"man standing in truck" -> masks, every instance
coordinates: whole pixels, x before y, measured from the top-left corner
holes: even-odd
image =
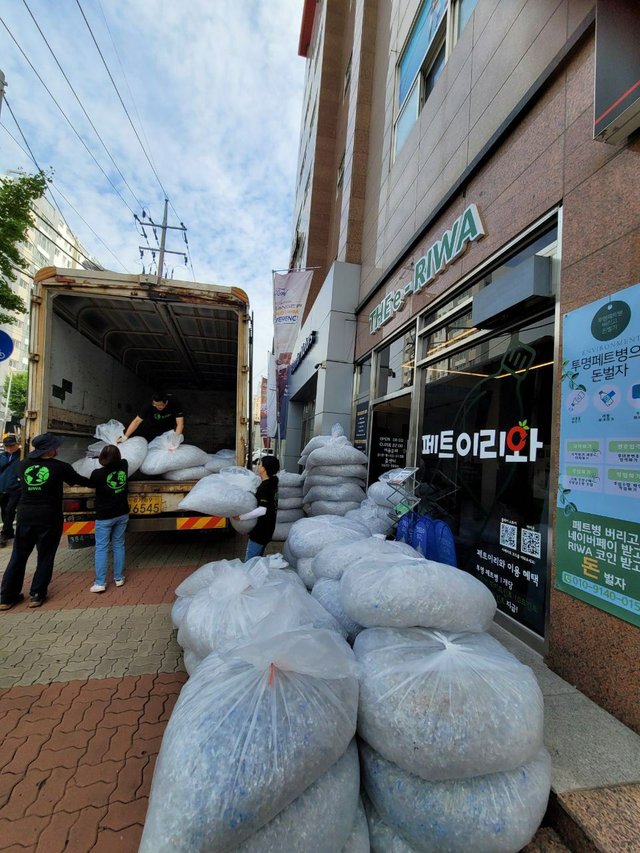
[[[150,440],[170,430],[174,430],[178,436],[183,433],[184,425],[184,417],[180,403],[163,391],[159,391],[153,394],[151,404],[141,410],[131,422],[119,442],[120,443],[128,438],[144,423],[143,431],[144,437]]]
[[[89,486],[89,480],[76,472],[69,464],[55,459],[63,438],[46,432],[32,440],[33,449],[26,459],[18,464],[17,478],[20,484],[20,496],[17,509],[17,523],[12,554],[3,576],[0,591],[0,610],[8,610],[23,600],[22,588],[27,561],[33,550],[37,548],[37,563],[30,589],[30,607],[40,607],[46,599],[48,587],[52,577],[55,555],[63,532],[63,484]]]

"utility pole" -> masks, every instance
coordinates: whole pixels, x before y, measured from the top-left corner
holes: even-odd
[[[166,248],[166,235],[168,230],[175,230],[183,232],[185,244],[188,246],[186,235],[187,229],[182,222],[177,226],[171,226],[167,224],[168,220],[168,199],[164,199],[164,209],[162,225],[155,223],[152,218],[143,211],[141,220],[135,213],[134,217],[136,221],[141,228],[143,236],[148,239],[145,229],[145,225],[151,228],[157,241],[156,229],[161,230],[161,236],[158,248],[156,249],[148,245],[145,247],[139,246],[141,260],[144,259],[144,252],[150,252],[154,261],[158,251],[157,276],[157,283],[160,284],[162,280],[164,271],[164,259],[166,254],[173,254],[183,256],[185,267],[188,263],[188,258],[185,251],[173,251]]]
[[[2,70],[0,70],[0,113],[1,109],[5,87],[5,76]]]

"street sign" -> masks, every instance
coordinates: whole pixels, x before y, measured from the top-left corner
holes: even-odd
[[[4,331],[0,330],[0,362],[8,359],[12,354],[14,347],[14,343],[11,337]]]

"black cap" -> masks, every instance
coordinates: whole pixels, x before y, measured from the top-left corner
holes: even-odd
[[[7,433],[3,439],[3,443],[5,446],[10,445],[17,445],[18,443],[16,435],[12,433]]]
[[[61,445],[63,440],[62,437],[49,433],[45,433],[35,437],[32,441],[33,450],[28,453],[28,458],[36,458],[40,457],[46,453],[55,450]]]

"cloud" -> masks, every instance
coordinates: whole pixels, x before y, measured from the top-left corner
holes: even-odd
[[[266,370],[266,353],[272,338],[272,270],[287,267],[291,243],[294,189],[305,62],[296,54],[303,0],[192,0],[184,4],[161,0],[81,0],[82,6],[122,96],[175,210],[186,226],[196,279],[245,289],[257,318],[254,343],[256,383]],[[1,15],[93,153],[133,211],[140,213],[136,198],[159,221],[162,215],[163,193],[124,112],[75,1],[26,0],[133,193],[125,185],[94,134],[22,3],[6,4]],[[54,181],[130,272],[141,272],[138,244],[145,244],[135,228],[131,212],[114,191],[51,100],[4,29],[0,27],[0,44],[9,100],[40,166],[54,166]],[[123,271],[81,220],[59,200],[67,221],[86,247],[107,266]],[[33,166],[4,132],[0,132],[0,172]],[[174,231],[167,248],[184,249],[180,235]],[[192,279],[191,271],[175,264],[174,277]],[[15,134],[12,118],[4,108],[1,121]],[[120,69],[121,59],[134,100]]]

